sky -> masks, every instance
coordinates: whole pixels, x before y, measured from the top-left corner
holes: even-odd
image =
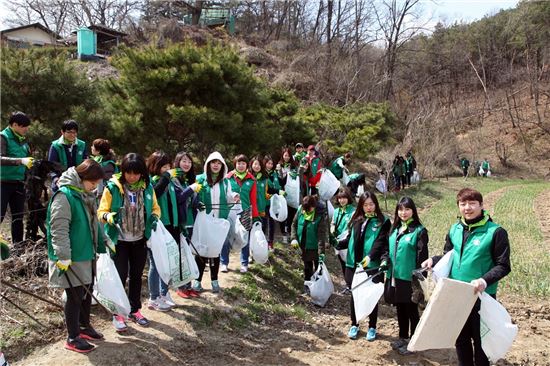
[[[424,18],[427,28],[432,28],[440,21],[446,24],[453,24],[455,21],[468,23],[479,19],[488,14],[493,14],[502,9],[508,9],[516,6],[519,0],[421,0],[424,11]],[[4,4],[5,0],[0,0],[0,25],[0,29],[8,28],[4,20],[6,13],[5,5]]]

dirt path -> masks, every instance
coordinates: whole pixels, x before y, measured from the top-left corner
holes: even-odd
[[[550,249],[550,212],[549,208],[550,198],[550,190],[546,190],[539,194],[535,199],[533,204],[536,215],[539,221],[544,241]]]

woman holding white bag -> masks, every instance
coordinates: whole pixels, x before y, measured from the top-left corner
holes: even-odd
[[[204,165],[204,173],[196,177],[196,184],[201,185],[194,190],[198,192],[198,199],[202,207],[203,205],[207,214],[211,214],[215,217],[220,218],[227,219],[234,199],[229,180],[225,177],[228,171],[227,166],[222,156],[219,152],[213,152],[208,157]],[[193,289],[198,292],[204,291],[201,283],[207,260],[210,262],[210,269],[212,288],[212,292],[217,293],[220,291],[218,279],[218,275],[220,264],[220,257],[218,253],[218,256],[213,258],[207,258],[197,255],[195,256],[199,272],[199,276],[193,285]]]

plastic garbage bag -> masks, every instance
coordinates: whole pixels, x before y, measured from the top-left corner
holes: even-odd
[[[334,290],[334,286],[327,268],[324,263],[320,263],[316,272],[312,276],[310,280],[304,282],[304,285],[308,287],[310,291],[310,295],[313,303],[319,306],[324,307],[327,302],[332,294]]]
[[[433,280],[437,283],[440,279],[444,278],[448,278],[452,265],[453,253],[453,249],[444,255],[433,268],[432,272]]]
[[[352,281],[352,291],[356,317],[358,322],[367,317],[371,313],[383,294],[384,290],[384,285],[382,282],[374,284],[371,277],[370,280],[368,274],[361,268],[357,268]]]
[[[483,292],[480,296],[481,302],[481,306],[479,311],[480,319],[480,331],[482,347],[489,360],[493,363],[495,363],[506,355],[517,335],[518,331],[517,325],[513,324],[510,315],[501,304],[487,293]]]
[[[295,176],[294,179],[289,173],[287,176],[287,180],[285,185],[286,199],[288,206],[292,207],[297,209],[300,205],[300,187],[299,176]]]
[[[208,258],[215,258],[219,256],[224,243],[228,235],[231,224],[228,220],[215,217],[206,213],[205,211],[202,211],[197,214],[193,228],[193,234],[191,240],[197,251],[200,256]]]
[[[387,191],[387,187],[386,180],[382,178],[380,178],[376,183],[375,185],[377,190],[382,193],[386,193]]]
[[[260,222],[256,222],[253,226],[251,232],[250,245],[250,249],[251,255],[257,263],[261,264],[265,264],[267,262],[269,254],[268,244],[264,234],[262,230],[262,226]]]
[[[106,307],[114,313],[127,317],[131,310],[130,304],[126,293],[115,265],[109,254],[101,253],[97,261],[97,277],[96,281],[97,291],[97,299]]]
[[[288,215],[288,211],[287,202],[284,197],[278,194],[274,194],[270,200],[270,215],[275,221],[282,222],[286,220]]]
[[[348,173],[347,173],[345,169],[343,172],[343,176],[341,180],[342,184],[346,187],[349,182],[350,181]]]
[[[322,172],[321,179],[320,179],[318,191],[320,199],[326,201],[330,200],[336,193],[340,187],[340,182],[329,169],[324,169]]]
[[[190,245],[186,237],[182,234],[180,234],[180,244],[182,252],[186,259],[188,264],[190,275],[192,279],[197,279],[200,275],[198,267]]]
[[[329,201],[327,201],[327,210],[328,218],[329,222],[331,222],[334,214],[334,208],[331,202]]]
[[[417,170],[414,170],[413,174],[411,178],[411,183],[414,184],[419,184],[421,179],[419,174]]]
[[[171,279],[170,259],[170,255],[177,255],[178,251],[178,245],[172,236],[160,221],[159,221],[155,230],[151,231],[151,236],[147,241],[147,245],[151,250],[157,271],[160,277],[164,283],[169,284]],[[180,258],[176,258],[177,261]]]

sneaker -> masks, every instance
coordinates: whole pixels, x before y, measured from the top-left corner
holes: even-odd
[[[228,267],[229,266],[225,264],[221,264],[221,266],[220,271],[224,273],[227,273],[229,271]]]
[[[376,338],[376,329],[374,328],[369,328],[367,333],[365,337],[367,341],[374,341]]]
[[[342,295],[346,295],[351,294],[351,289],[348,287],[346,287],[344,288],[340,291],[341,296]]]
[[[398,353],[401,355],[406,356],[414,354],[414,352],[408,350],[407,347],[409,345],[405,345],[397,349]]]
[[[153,310],[164,312],[168,311],[172,308],[171,307],[163,301],[161,297],[156,298],[155,300],[149,299],[148,304],[148,309]]]
[[[9,366],[8,362],[6,361],[3,353],[1,351],[0,354],[0,366]]]
[[[282,242],[284,244],[288,244],[289,242],[289,237],[287,235],[283,235]]]
[[[349,330],[348,335],[349,338],[354,340],[358,338],[357,337],[359,332],[359,327],[357,326],[351,326]]]
[[[192,288],[194,291],[199,293],[203,291],[204,290],[202,286],[201,287],[201,282],[200,282],[196,280],[195,280]]]
[[[194,298],[200,297],[200,293],[191,288],[189,291],[189,295]]]
[[[241,273],[245,273],[248,272],[248,266],[246,265],[241,265],[240,271]]]
[[[79,337],[85,340],[89,340],[94,341],[99,340],[103,340],[104,338],[103,334],[100,333],[96,331],[93,327],[89,326],[88,327],[80,329],[80,333]]]
[[[177,291],[176,289],[176,294],[182,298],[187,299],[193,296],[191,294],[190,292],[193,290],[187,289],[182,289],[184,290],[179,289]]]
[[[218,293],[220,292],[220,288],[218,280],[213,280],[211,284],[212,286],[212,292],[214,293]]]
[[[127,331],[128,328],[126,324],[125,319],[123,316],[114,314],[112,322],[117,332],[123,332]]]
[[[169,292],[167,292],[166,295],[162,296],[161,295],[161,299],[165,302],[164,303],[172,308],[176,307],[177,305],[173,300]]]
[[[129,314],[129,319],[135,322],[139,325],[143,327],[145,327],[149,326],[149,321],[141,314],[139,310],[137,311]]]
[[[390,345],[393,350],[397,350],[402,347],[407,345],[409,340],[401,338],[396,341],[391,342]]]
[[[95,348],[95,346],[89,343],[84,339],[83,340],[81,337],[77,337],[73,339],[68,338],[66,343],[65,346],[66,349],[80,353],[87,353],[91,351]]]
[[[269,242],[268,245],[268,249],[271,253],[274,249],[273,242]]]

